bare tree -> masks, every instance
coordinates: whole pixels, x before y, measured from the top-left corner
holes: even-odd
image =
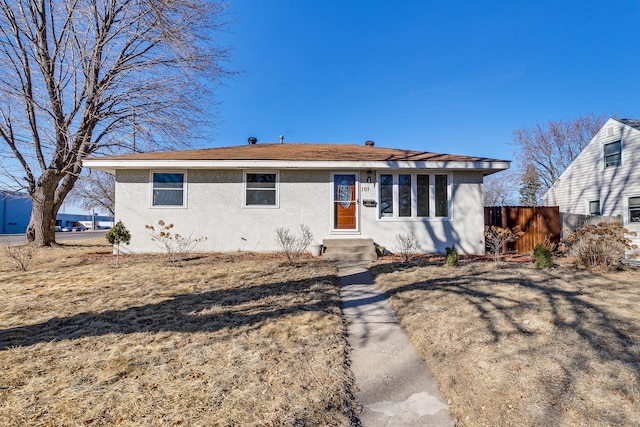
[[[191,138],[190,131],[205,120],[205,111],[213,89],[225,72],[221,67],[228,50],[216,46],[212,37],[223,23],[226,4],[216,0],[0,0],[0,169],[15,186],[28,192],[33,202],[32,216],[27,231],[27,239],[43,246],[55,243],[54,223],[58,210],[80,176],[83,158],[95,153],[116,153],[123,150],[164,149],[183,144]],[[136,147],[132,147],[132,128],[135,132]]]
[[[506,171],[502,171],[484,178],[483,189],[483,198],[484,206],[505,206],[515,204],[515,197],[514,195],[517,191],[515,183],[517,182],[516,174],[510,170]]]
[[[519,128],[513,131],[513,144],[516,149],[514,156],[518,162],[522,171],[522,177],[530,164],[534,167],[540,180],[542,192],[546,191],[588,143],[595,134],[602,126],[607,119],[606,115],[597,116],[593,114],[588,114],[574,119],[549,121],[545,124],[538,124],[529,128]]]
[[[96,210],[110,213],[113,217],[115,214],[115,176],[111,174],[95,170],[90,170],[88,174],[82,176],[77,182],[73,190],[69,193],[68,197],[77,201],[83,209],[90,211]]]

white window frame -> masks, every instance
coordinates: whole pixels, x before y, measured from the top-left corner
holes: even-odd
[[[629,203],[629,199],[632,198],[640,197],[640,194],[630,194],[628,195],[624,195],[623,204],[623,221],[625,225],[636,225],[640,226],[640,222],[630,222],[630,214],[629,210],[630,208]]]
[[[376,193],[376,198],[378,206],[378,210],[376,214],[378,221],[448,221],[452,220],[452,189],[453,185],[451,173],[430,170],[418,171],[388,170],[377,171],[377,177],[378,189]],[[380,214],[380,207],[381,203],[380,190],[381,175],[393,175],[393,216],[389,217],[382,217]],[[398,186],[399,180],[398,175],[411,175],[411,192],[412,196],[411,205],[411,216],[399,217],[399,190]],[[421,217],[417,216],[417,175],[429,175],[429,217]],[[436,208],[436,184],[435,179],[436,175],[447,175],[447,206],[448,216],[442,217],[435,216]]]
[[[624,141],[621,137],[620,139],[602,143],[601,150],[601,155],[603,170],[610,169],[608,168],[614,169],[617,167],[622,166],[624,161],[623,156]],[[618,141],[620,144],[620,161],[618,165],[607,166],[605,152],[605,148],[607,145],[617,143]]]
[[[596,215],[600,216],[601,214],[602,216],[602,207],[600,199],[591,199],[586,201],[586,205],[585,209],[586,215],[594,215],[591,213],[590,204],[594,202],[598,202],[599,210],[599,211]]]
[[[187,208],[188,190],[188,175],[186,170],[150,170],[150,181],[149,204],[150,208],[155,209],[183,209]],[[181,174],[184,176],[183,183],[183,196],[182,205],[154,205],[154,174]],[[168,192],[172,190],[167,189]]]
[[[280,174],[278,170],[243,170],[243,186],[242,203],[242,207],[248,209],[279,209],[279,201],[280,193],[279,188],[280,178]],[[275,205],[247,205],[247,174],[275,174]],[[266,189],[263,191],[272,191],[271,189],[267,190]]]

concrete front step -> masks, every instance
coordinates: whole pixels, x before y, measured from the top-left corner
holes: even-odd
[[[323,240],[323,245],[325,248],[323,255],[323,259],[334,261],[375,261],[377,257],[374,244],[372,239],[360,239],[346,238],[344,239],[327,239]]]
[[[374,261],[378,258],[375,254],[363,253],[326,253],[326,251],[323,255],[323,259],[331,261]]]
[[[330,239],[324,239],[322,244],[326,247],[333,247],[356,246],[362,245],[369,246],[373,246],[373,239],[361,238],[332,238]]]

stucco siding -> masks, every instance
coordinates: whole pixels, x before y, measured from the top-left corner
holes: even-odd
[[[377,243],[392,251],[397,248],[396,234],[414,232],[421,247],[421,251],[425,253],[444,253],[446,247],[455,246],[460,253],[469,254],[484,254],[484,241],[483,237],[484,221],[484,213],[482,201],[482,173],[476,172],[453,172],[452,177],[450,208],[450,218],[408,219],[387,220],[378,218],[378,209],[362,207],[362,233],[364,237],[371,237]],[[435,170],[428,173],[441,173]]]
[[[424,253],[444,252],[445,247],[455,245],[460,253],[484,253],[483,233],[484,217],[482,198],[482,172],[448,172],[451,178],[450,195],[450,217],[391,221],[379,218],[377,207],[364,207],[362,199],[378,199],[378,188],[376,183],[367,186],[368,191],[364,194],[363,187],[366,183],[367,170],[357,171],[360,179],[359,193],[359,229],[354,232],[338,232],[332,229],[332,170],[278,170],[278,207],[243,207],[245,187],[243,170],[186,170],[186,207],[160,208],[151,206],[151,172],[147,170],[118,170],[116,176],[116,221],[121,219],[132,233],[131,244],[123,249],[133,252],[160,252],[160,248],[152,242],[144,225],[156,225],[159,220],[174,224],[174,231],[184,235],[203,236],[207,239],[197,246],[197,251],[270,251],[279,249],[276,240],[276,229],[283,227],[297,233],[300,223],[310,226],[315,241],[320,242],[325,238],[354,237],[372,238],[375,242],[393,250],[397,233],[415,232]]]
[[[116,220],[122,220],[132,233],[132,239],[129,249],[133,252],[152,252],[160,250],[150,239],[144,225],[156,225],[159,220],[174,224],[174,231],[184,235],[203,236],[207,239],[197,246],[199,251],[273,250],[277,248],[275,240],[276,230],[282,227],[296,233],[301,222],[310,227],[315,237],[321,238],[329,223],[329,215],[326,210],[318,209],[319,195],[325,195],[321,201],[326,201],[328,191],[329,173],[325,171],[281,171],[278,187],[280,205],[276,208],[266,207],[243,207],[244,177],[242,170],[188,170],[187,175],[186,208],[165,208],[151,207],[150,170],[128,171],[121,170],[117,173],[116,194]]]

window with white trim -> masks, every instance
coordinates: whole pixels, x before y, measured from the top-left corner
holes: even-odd
[[[186,174],[183,172],[153,172],[152,175],[153,186],[152,193],[152,206],[160,206],[181,207],[185,206],[185,198]]]
[[[278,174],[275,172],[245,172],[245,206],[250,207],[276,207],[278,204],[278,197],[277,193],[278,189]]]
[[[449,216],[449,179],[447,174],[394,173],[381,173],[379,177],[379,218],[424,218],[435,217],[445,218]]]
[[[640,195],[635,197],[628,197],[628,213],[629,223],[640,223]]]
[[[600,203],[599,199],[594,201],[589,201],[588,204],[589,211],[589,215],[600,215]]]
[[[604,162],[605,168],[609,167],[618,166],[621,164],[621,140],[613,142],[604,145],[603,150]]]

